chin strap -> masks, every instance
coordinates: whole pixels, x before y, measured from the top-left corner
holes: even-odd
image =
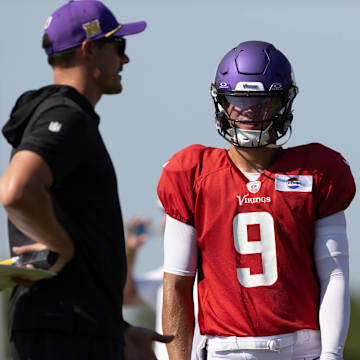
[[[267,146],[268,141],[270,140],[270,136],[269,131],[273,124],[272,120],[269,125],[265,129],[259,130],[245,130],[235,127],[235,125],[229,130],[230,136],[233,132],[232,138],[236,147],[236,143],[243,147],[254,148],[254,147]],[[265,144],[262,143],[265,142]]]

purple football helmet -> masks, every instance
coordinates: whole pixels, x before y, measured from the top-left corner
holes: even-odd
[[[298,90],[295,84],[290,63],[285,56],[270,43],[258,41],[250,41],[241,43],[235,48],[228,52],[219,64],[215,79],[211,86],[211,94],[214,101],[216,117],[216,124],[219,134],[235,146],[248,148],[270,146],[277,146],[276,141],[284,136],[290,128],[293,117],[291,107]]]

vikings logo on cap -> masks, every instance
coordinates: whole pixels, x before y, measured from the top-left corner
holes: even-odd
[[[102,32],[100,25],[100,23],[98,19],[96,19],[91,22],[86,23],[82,25],[82,26],[86,33],[87,38],[90,38],[97,35],[101,34]]]

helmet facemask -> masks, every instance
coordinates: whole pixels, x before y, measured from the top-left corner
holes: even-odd
[[[285,136],[287,132],[291,127],[292,116],[291,104],[297,92],[295,86],[287,91],[271,92],[218,91],[212,83],[211,94],[214,102],[216,113],[216,126],[219,134],[232,144],[238,147],[252,148],[263,147],[267,146],[272,147],[282,145],[276,145],[276,141]]]

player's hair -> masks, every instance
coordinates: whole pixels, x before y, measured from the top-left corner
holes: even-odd
[[[49,65],[53,67],[68,68],[74,65],[75,56],[76,50],[79,46],[52,54],[48,56],[48,61]],[[42,40],[42,48],[45,49],[52,46],[51,38],[46,34],[44,34]],[[101,40],[105,39],[100,39],[93,42],[100,50],[104,46],[106,42]]]

